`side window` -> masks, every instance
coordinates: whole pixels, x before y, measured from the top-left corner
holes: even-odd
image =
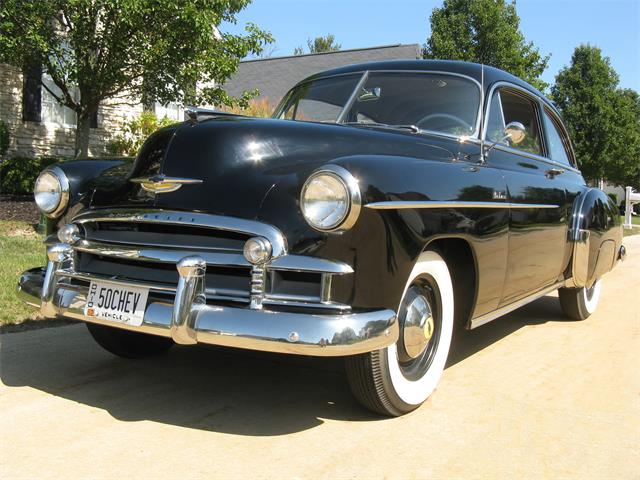
[[[540,133],[537,116],[537,104],[524,96],[507,89],[501,89],[500,95],[502,110],[505,126],[512,122],[518,122],[524,125],[526,132],[524,140],[517,144],[510,142],[510,146],[515,149],[538,155],[542,155],[540,137]]]
[[[503,138],[505,125],[501,102],[500,92],[496,91],[492,97],[489,109],[489,115],[487,123],[486,136],[487,141],[498,142]],[[501,143],[507,144],[506,141]]]
[[[568,140],[559,126],[556,119],[551,116],[545,109],[543,117],[544,119],[544,127],[547,135],[548,151],[548,156],[553,160],[571,167],[568,151]]]

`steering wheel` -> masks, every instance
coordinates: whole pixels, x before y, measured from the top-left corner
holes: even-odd
[[[421,119],[415,124],[417,127],[421,127],[421,125],[430,121],[436,118],[440,118],[453,121],[458,124],[464,127],[469,132],[473,131],[473,127],[463,120],[455,115],[443,113],[434,113],[426,116]]]

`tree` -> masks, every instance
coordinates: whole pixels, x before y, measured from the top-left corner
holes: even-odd
[[[562,69],[556,77],[556,81],[551,91],[552,98],[560,110],[567,125],[582,172],[586,179],[593,181],[602,179],[619,184],[638,184],[638,175],[640,171],[640,106],[637,92],[617,89],[618,75],[611,66],[609,58],[603,56],[599,48],[588,45],[581,45],[575,49],[569,66]]]
[[[544,90],[548,84],[539,79],[547,66],[550,56],[542,56],[532,42],[526,42],[524,36],[519,29],[519,17],[516,11],[515,2],[508,3],[504,0],[444,0],[442,7],[433,9],[430,19],[431,33],[423,50],[424,58],[470,61],[493,66],[504,70],[529,82],[540,90]]]
[[[55,92],[42,84],[58,101],[76,112],[77,122],[75,150],[78,156],[87,154],[91,118],[104,100],[124,97],[156,100],[162,103],[177,101],[186,104],[232,104],[245,102],[251,96],[248,92],[236,99],[227,95],[220,85],[236,70],[239,60],[249,53],[260,53],[264,44],[271,42],[271,36],[253,24],[247,24],[244,34],[234,35],[227,33],[221,35],[215,27],[224,21],[235,22],[235,17],[251,0],[4,0],[0,5],[0,62],[9,63],[28,69],[38,64],[57,87]]]
[[[636,91],[629,89],[618,89],[615,93],[613,107],[615,114],[613,118],[613,132],[610,142],[610,151],[609,162],[604,177],[611,183],[623,186],[630,186],[640,190],[640,96]]]
[[[312,41],[311,39],[307,39],[307,44],[308,52],[305,52],[304,47],[301,46],[294,49],[294,55],[302,55],[308,53],[312,54],[315,53],[319,53],[339,51],[341,48],[341,44],[335,43],[335,36],[332,34],[328,34],[325,36],[317,37]]]

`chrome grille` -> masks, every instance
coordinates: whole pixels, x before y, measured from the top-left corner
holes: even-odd
[[[178,282],[177,263],[186,256],[200,256],[206,263],[205,290],[207,301],[232,301],[248,303],[252,289],[251,265],[243,258],[242,249],[247,239],[257,235],[266,237],[273,245],[274,259],[266,266],[266,274],[261,286],[264,290],[264,304],[294,307],[319,307],[346,310],[348,306],[331,302],[329,288],[331,275],[353,272],[348,265],[324,259],[287,254],[285,239],[276,228],[259,222],[213,215],[155,210],[117,210],[113,211],[97,210],[80,214],[73,221],[80,226],[82,239],[72,245],[75,252],[75,271],[85,280],[91,276],[156,286],[158,291],[175,291]]]

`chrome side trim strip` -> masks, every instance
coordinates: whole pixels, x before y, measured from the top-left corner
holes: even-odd
[[[271,242],[274,258],[287,254],[286,239],[280,230],[271,225],[256,221],[225,216],[201,213],[183,212],[158,209],[100,209],[81,213],[74,218],[73,222],[82,224],[90,222],[123,222],[150,223],[170,225],[187,225],[221,230],[240,233],[253,236],[263,236]]]
[[[369,203],[365,205],[366,208],[373,209],[387,210],[394,209],[429,209],[452,208],[472,208],[495,209],[526,209],[530,208],[543,209],[559,208],[559,205],[547,204],[531,204],[519,203],[497,202],[450,201],[385,201]]]
[[[536,300],[566,285],[567,281],[560,281],[531,295],[516,301],[508,305],[501,307],[496,310],[475,318],[471,320],[470,328],[473,329],[485,324],[508,313]]]

